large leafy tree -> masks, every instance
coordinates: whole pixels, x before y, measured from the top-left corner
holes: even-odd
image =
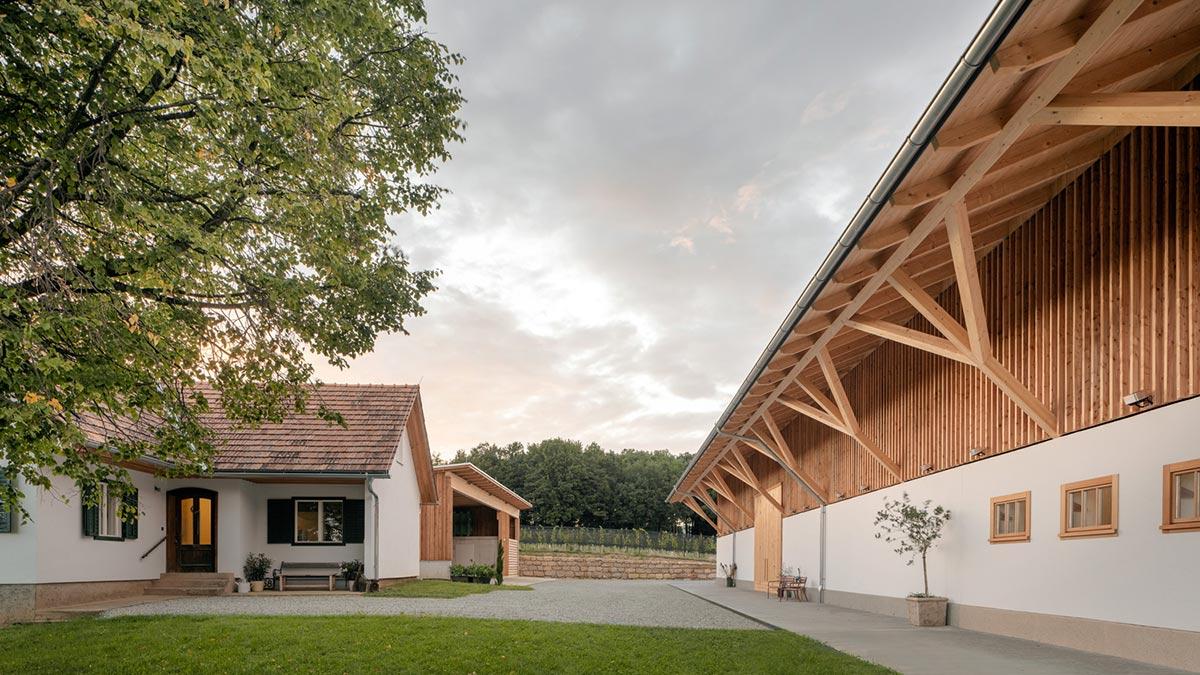
[[[418,0],[27,0],[0,4],[0,470],[9,483],[0,493],[7,506],[19,504],[20,484],[48,487],[52,474],[66,475],[86,488],[104,480],[123,487],[128,478],[118,463],[146,454],[175,462],[180,472],[204,471],[212,449],[196,417],[209,403],[192,385],[212,382],[231,418],[248,423],[279,419],[289,408],[315,406],[307,397],[311,355],[339,364],[371,349],[380,331],[404,331],[405,319],[422,313],[421,299],[433,289],[433,273],[413,269],[391,238],[385,214],[434,208],[442,190],[423,181],[460,138],[462,99],[451,70],[460,58],[423,33],[424,10]],[[88,446],[79,421],[91,419],[144,433],[118,433],[105,447]]]

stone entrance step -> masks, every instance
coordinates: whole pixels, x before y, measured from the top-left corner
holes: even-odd
[[[230,594],[233,589],[234,578],[232,573],[164,573],[144,590],[147,595],[205,596],[216,596]]]

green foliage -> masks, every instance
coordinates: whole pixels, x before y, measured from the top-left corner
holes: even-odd
[[[874,537],[896,545],[894,552],[902,556],[908,556],[907,564],[911,566],[919,555],[921,561],[924,581],[924,592],[920,594],[912,594],[917,597],[929,597],[927,566],[927,553],[941,537],[943,527],[951,518],[951,512],[941,506],[931,507],[931,499],[918,506],[911,503],[909,496],[906,491],[899,500],[884,499],[884,508],[877,513],[874,523],[879,529]]]
[[[387,587],[365,597],[440,598],[445,599],[489,593],[495,591],[503,590],[524,591],[532,590],[532,586],[522,585],[499,585],[458,582],[443,580],[423,579],[402,582]]]
[[[493,566],[484,564],[473,564],[469,565],[453,564],[450,567],[450,573],[452,577],[494,578],[495,574],[495,569]]]
[[[538,551],[583,552],[651,552],[663,554],[683,554],[692,557],[707,557],[715,554],[716,538],[709,535],[694,535],[669,531],[648,531],[641,529],[621,529],[545,526],[523,526],[521,533],[521,546],[523,550]]]
[[[263,617],[241,616],[156,616],[77,621],[13,626],[0,631],[0,672],[30,674],[76,672],[92,664],[108,672],[133,673],[188,672],[254,673],[468,673],[773,673],[839,675],[893,672],[832,649],[816,641],[784,630],[710,630],[439,617],[387,616]],[[515,587],[478,586],[482,589],[507,590]]]
[[[350,581],[362,576],[365,568],[364,563],[360,560],[355,559],[350,561],[344,561],[340,563],[340,568],[345,578]]]
[[[85,414],[143,422],[152,436],[123,435],[102,451],[121,461],[147,455],[178,462],[181,475],[207,472],[212,448],[194,416],[208,401],[189,386],[204,381],[214,384],[231,418],[249,424],[278,419],[289,409],[306,407],[307,353],[340,365],[371,350],[380,331],[402,331],[433,287],[433,272],[413,270],[393,239],[386,214],[434,209],[443,190],[421,180],[449,157],[448,145],[461,139],[460,96],[451,69],[461,58],[423,33],[424,9],[416,0],[155,0],[97,3],[72,0],[19,0],[4,5],[0,34],[0,306],[0,475],[12,481],[0,494],[5,505],[19,503],[18,475],[26,485],[49,487],[50,474],[64,475],[83,486],[128,481],[127,473],[84,447],[77,416]],[[336,422],[339,416],[315,404],[319,413]]]
[[[271,569],[273,561],[263,553],[251,553],[247,555],[244,564],[243,571],[247,581],[263,581]]]
[[[521,512],[524,525],[596,527],[653,531],[675,531],[682,527],[692,534],[714,534],[710,527],[684,506],[665,502],[675,481],[687,465],[688,458],[664,451],[624,450],[620,452],[605,451],[595,443],[585,445],[577,441],[554,438],[525,446],[518,442],[502,446],[486,443],[467,451],[459,451],[452,461],[473,463],[531,502],[534,508]]]

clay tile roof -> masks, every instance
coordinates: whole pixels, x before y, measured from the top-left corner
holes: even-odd
[[[209,396],[210,410],[203,418],[205,425],[214,432],[216,451],[213,469],[218,472],[320,472],[387,473],[419,392],[416,385],[372,385],[324,384],[312,393],[306,414],[290,414],[282,423],[272,423],[250,428],[236,426],[226,418],[218,396]],[[346,426],[329,423],[316,415],[316,410],[322,405],[341,414]]]
[[[209,402],[210,410],[201,417],[202,421],[214,434],[215,453],[213,467],[218,472],[388,473],[411,413],[419,399],[419,387],[415,385],[322,384],[309,397],[307,413],[289,415],[283,422],[251,427],[237,426],[225,416],[219,394],[208,386],[201,388]],[[131,440],[153,442],[155,420],[144,418],[136,423],[126,418],[110,419],[91,414],[77,416],[78,424],[89,440],[97,444],[119,437]],[[320,419],[315,411],[322,406],[340,413],[345,422],[343,426]]]

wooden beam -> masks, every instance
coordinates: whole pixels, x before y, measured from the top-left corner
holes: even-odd
[[[954,175],[949,173],[939,175],[908,188],[900,189],[894,192],[891,198],[891,204],[899,206],[917,206],[934,200],[949,190],[954,181]]]
[[[795,381],[815,403],[831,417],[837,421],[839,425],[844,426],[844,421],[838,408],[835,402],[826,396],[819,388],[802,376],[796,376]]]
[[[989,62],[994,72],[1026,72],[1056,60],[1071,51],[1076,45],[1080,37],[1098,15],[1094,13],[1086,16],[1079,17],[997,50]],[[1126,25],[1133,23],[1179,3],[1185,0],[1147,0],[1130,17]]]
[[[972,353],[978,362],[992,353],[990,337],[986,316],[986,311],[979,279],[968,215],[964,203],[958,202],[950,210],[945,220],[945,224],[950,244],[960,298]]]
[[[963,148],[972,147],[988,140],[999,134],[1007,124],[1007,112],[1002,110],[990,112],[964,123],[942,129],[934,138],[933,145],[934,149],[949,148]]]
[[[763,490],[759,481],[752,471],[750,473],[750,478],[743,477],[732,471],[730,466],[722,465],[717,465],[722,469],[736,477],[751,488],[759,495],[763,497],[777,510],[783,515],[785,511],[781,503],[774,498],[769,492]],[[740,457],[740,453],[735,449],[733,453]]]
[[[841,417],[850,433],[851,437],[857,442],[898,481],[904,481],[899,466],[880,449],[877,443],[862,430],[834,365],[826,349],[823,346],[816,356],[821,369],[829,387],[834,400],[841,411]]]
[[[800,401],[780,396],[777,400],[780,404],[784,405],[824,425],[832,428],[844,434],[850,434],[849,430],[843,425],[841,421],[822,411]]]
[[[1193,127],[1200,126],[1200,92],[1188,91],[1173,92],[1142,92],[1059,96],[1035,117],[1033,124],[1056,125],[1117,126],[1150,126]]]
[[[1147,71],[1174,60],[1187,58],[1200,52],[1200,26],[1194,26],[1185,30],[1175,33],[1148,46],[1129,53],[1082,73],[1056,94],[1087,94],[1108,91],[1141,75]]]
[[[695,498],[690,495],[687,495],[680,501],[686,506],[698,515],[716,531],[719,533],[720,529],[717,525],[703,510],[696,502]]]
[[[778,445],[773,447],[757,430],[751,429],[762,443],[776,452],[775,461],[781,465],[795,480],[806,488],[823,503],[827,504],[829,500],[827,490],[797,462],[773,417],[767,410],[762,419]]]
[[[913,279],[901,270],[897,269],[887,280],[902,296],[952,344],[958,348],[960,352],[969,352],[969,337],[967,333],[949,313]]]
[[[890,322],[878,320],[856,318],[845,322],[848,327],[895,342],[957,361],[974,365],[974,361],[970,357],[965,355],[953,344],[949,340]],[[781,397],[780,402],[784,402]]]
[[[802,373],[816,356],[816,351],[827,346],[837,333],[899,268],[915,248],[936,228],[940,226],[951,205],[965,198],[1012,145],[1026,132],[1033,117],[1051,100],[1056,97],[1109,42],[1111,37],[1140,5],[1142,0],[1111,0],[1081,37],[1072,51],[1047,68],[1033,84],[1002,128],[969,161],[949,192],[934,204],[906,240],[896,246],[882,263],[878,271],[862,285],[854,301],[841,309],[830,328],[813,337],[812,346],[775,386],[745,417],[736,436],[747,433],[785,391],[791,387],[795,377]],[[714,451],[709,446],[703,452],[715,452],[718,459],[733,443],[728,440]]]
[[[753,514],[742,506],[727,484],[720,477],[718,473],[714,471],[709,473],[707,477],[709,486],[731,503],[748,518],[754,519]]]
[[[717,514],[719,520],[722,516],[717,505],[707,493],[707,489],[700,489],[692,492],[693,496],[698,499],[712,510],[713,513]],[[727,516],[725,520],[731,520]]]

